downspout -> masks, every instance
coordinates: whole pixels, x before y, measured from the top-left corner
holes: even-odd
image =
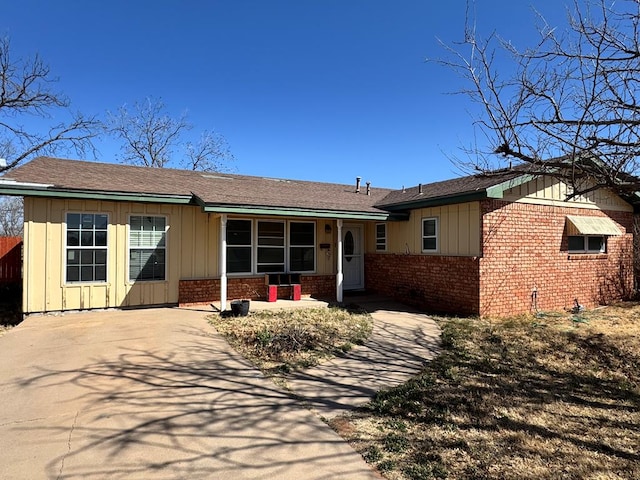
[[[337,219],[337,263],[336,286],[336,299],[339,304],[343,301],[343,253],[342,230],[343,223],[342,219]]]
[[[220,218],[221,219],[220,240],[220,256],[219,254],[220,262],[220,294],[221,312],[225,311],[227,307],[227,270],[226,272],[227,264],[227,242],[226,238],[227,224],[227,214],[222,214]]]

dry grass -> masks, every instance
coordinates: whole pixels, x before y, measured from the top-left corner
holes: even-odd
[[[640,475],[640,306],[627,304],[579,314],[523,318],[494,322],[472,319],[438,318],[442,330],[443,352],[420,375],[403,385],[378,394],[368,409],[332,422],[334,427],[389,479],[638,479]]]
[[[259,368],[267,374],[278,374],[315,365],[321,361],[350,350],[354,345],[363,343],[371,334],[373,327],[373,319],[362,310],[333,307],[327,308],[251,312],[248,317],[222,317],[217,315],[210,317],[210,321],[219,333],[226,337],[230,344]]]

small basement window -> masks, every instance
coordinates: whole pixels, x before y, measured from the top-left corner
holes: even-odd
[[[582,236],[568,236],[568,251],[571,253],[606,253],[606,236],[591,236],[586,235]]]

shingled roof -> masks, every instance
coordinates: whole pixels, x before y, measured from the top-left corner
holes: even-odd
[[[69,197],[198,204],[204,211],[215,212],[291,215],[308,215],[349,218],[387,219],[391,214],[405,219],[408,209],[470,201],[486,198],[501,198],[503,190],[532,177],[516,169],[504,171],[497,175],[474,175],[397,190],[373,187],[367,196],[365,187],[357,194],[354,185],[315,182],[221,173],[210,173],[171,169],[140,167],[117,164],[39,157],[9,172],[0,178],[0,193]]]
[[[515,170],[498,172],[494,175],[474,175],[412,187],[400,190],[391,191],[386,197],[376,204],[378,208],[389,210],[399,210],[409,208],[415,208],[421,205],[430,205],[454,203],[465,200],[467,201],[475,199],[485,198],[490,195],[490,190],[503,186],[512,186],[515,179],[530,178],[523,173]]]
[[[25,184],[40,184],[50,192],[92,192],[97,193],[181,197],[213,210],[217,207],[231,206],[294,209],[315,211],[319,210],[360,213],[385,214],[383,210],[374,206],[390,193],[391,189],[373,188],[368,196],[362,188],[361,194],[355,193],[355,186],[221,173],[210,173],[171,169],[139,167],[125,165],[39,157],[7,173],[0,179]]]

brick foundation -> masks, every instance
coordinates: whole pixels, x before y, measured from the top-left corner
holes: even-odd
[[[574,298],[587,307],[610,303],[629,297],[633,289],[632,213],[593,210],[514,203],[493,200],[482,202],[483,224],[483,255],[480,261],[480,313],[486,316],[504,316],[529,312],[534,309],[532,293],[533,289],[537,289],[537,310],[559,310],[572,307]],[[608,237],[606,254],[569,254],[567,250],[567,238],[565,224],[567,215],[598,216],[608,216],[618,224],[624,235]]]
[[[365,254],[365,280],[367,290],[387,296],[404,303],[435,312],[451,313],[465,315],[479,314],[479,260],[475,257],[461,257],[426,255],[376,254]]]
[[[178,302],[180,306],[184,306],[213,303],[220,300],[220,279],[184,279],[179,281],[179,289]],[[266,300],[266,289],[264,276],[243,278],[231,277],[227,278],[227,296],[229,300],[239,299]],[[320,276],[312,275],[302,275],[301,280],[302,295],[318,298],[335,298],[335,277],[331,275]],[[278,298],[289,298],[291,294],[291,287],[278,287]]]

